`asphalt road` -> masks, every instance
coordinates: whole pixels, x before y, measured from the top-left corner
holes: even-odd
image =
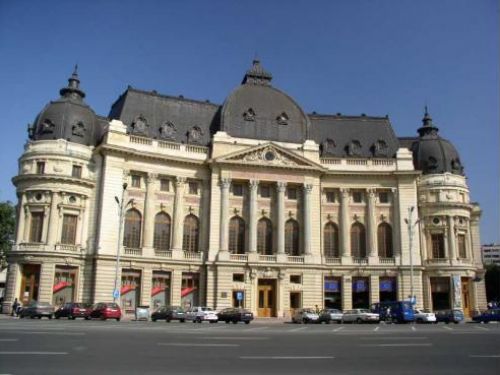
[[[500,324],[420,325],[297,325],[269,322],[254,322],[250,325],[182,323],[115,321],[20,320],[2,318],[0,322],[0,374],[206,374],[402,374],[482,374],[500,374]]]

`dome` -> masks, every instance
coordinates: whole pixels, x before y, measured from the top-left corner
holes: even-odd
[[[87,145],[96,145],[96,126],[97,122],[96,115],[92,109],[83,101],[85,94],[79,87],[79,80],[77,72],[77,66],[72,75],[68,80],[68,86],[61,89],[60,92],[61,97],[58,100],[49,102],[36,118],[34,123],[29,130],[30,139],[35,140],[42,140],[65,139],[71,142]]]
[[[286,94],[270,85],[272,76],[263,69],[258,60],[254,60],[252,68],[246,74],[241,85],[228,96],[222,108],[221,117],[221,129],[234,137],[248,138],[295,143],[302,143],[307,139],[308,125],[308,118],[295,101]]]
[[[450,173],[459,175],[463,175],[463,167],[461,163],[459,155],[452,143],[447,140],[440,137],[438,133],[439,129],[432,123],[432,119],[428,113],[426,108],[425,114],[423,120],[423,126],[418,129],[419,137],[412,147],[415,168],[422,171],[425,174],[433,174]]]

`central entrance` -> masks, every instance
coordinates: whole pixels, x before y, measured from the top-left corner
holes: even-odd
[[[276,280],[272,279],[258,279],[258,317],[276,317]]]

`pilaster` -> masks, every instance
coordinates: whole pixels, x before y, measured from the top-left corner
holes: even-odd
[[[282,181],[276,183],[277,197],[278,197],[277,202],[277,218],[278,216],[277,223],[277,250],[278,254],[285,254],[285,200],[286,182],[280,182]]]
[[[303,191],[304,197],[303,195],[304,203],[303,207],[304,229],[304,254],[310,257],[311,253],[311,192],[313,188],[313,184],[305,184],[303,187]]]
[[[341,205],[340,220],[341,242],[341,251],[342,257],[351,257],[350,239],[349,216],[349,189],[342,188],[344,189],[340,189]],[[347,259],[346,262],[350,262]],[[344,263],[344,259],[342,262]]]
[[[155,183],[157,175],[149,173],[147,177],[146,182],[146,192],[144,214],[145,214],[144,221],[144,247],[149,249],[153,248],[154,230],[155,213],[154,194]]]
[[[184,194],[186,179],[183,177],[176,177],[175,184],[174,212],[173,229],[173,251],[178,252],[182,251],[183,224],[184,217],[183,202]]]
[[[250,180],[249,183],[250,200],[249,203],[249,252],[254,254],[257,250],[257,195],[259,180]]]

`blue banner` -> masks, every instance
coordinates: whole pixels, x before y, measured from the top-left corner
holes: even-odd
[[[325,292],[334,292],[332,293],[340,292],[340,284],[339,280],[335,280],[331,279],[329,280],[325,280],[325,282],[324,286]]]
[[[393,279],[381,279],[380,282],[379,286],[379,290],[382,292],[391,292],[395,291],[395,280]]]
[[[364,292],[368,291],[368,284],[366,279],[355,279],[357,280],[353,280],[353,292],[356,293],[360,292]]]

